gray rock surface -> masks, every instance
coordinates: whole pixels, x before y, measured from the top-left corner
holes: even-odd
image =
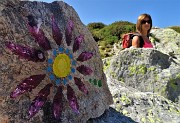
[[[109,60],[105,60],[106,75],[111,76],[115,79],[119,81],[121,81],[125,83],[125,85],[138,89],[139,91],[146,92],[155,92],[165,97],[166,97],[175,102],[179,102],[180,86],[179,80],[180,80],[179,76],[180,70],[179,63],[175,62],[170,56],[159,51],[154,49],[143,49],[131,48],[119,52],[116,56],[113,57]]]
[[[111,106],[119,112],[120,112],[124,115],[131,118],[136,122],[143,123],[179,123],[180,121],[180,108],[179,104],[174,103],[171,101],[156,93],[148,92],[142,92],[137,89],[127,86],[122,82],[116,80],[111,77],[107,77],[108,84],[114,100],[114,104]]]
[[[178,33],[172,29],[168,28],[164,28],[160,29],[155,29],[151,30],[151,33],[158,39],[160,40],[158,41],[155,39],[151,38],[151,41],[156,43],[154,43],[156,49],[162,52],[167,54],[171,57],[178,62],[179,60],[180,62],[180,48],[179,50],[180,44],[180,33]]]
[[[111,107],[109,109],[104,112],[104,114],[97,118],[89,119],[87,123],[138,123],[134,121],[129,117],[123,115],[123,114]]]

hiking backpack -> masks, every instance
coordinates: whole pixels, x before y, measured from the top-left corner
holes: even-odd
[[[140,47],[142,48],[144,44],[144,40],[143,39],[140,35],[139,33],[127,33],[123,35],[122,42],[122,47],[123,49],[128,48],[132,46],[132,40],[134,36],[139,36],[140,42]]]

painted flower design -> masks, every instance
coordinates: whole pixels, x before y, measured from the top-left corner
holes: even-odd
[[[68,21],[65,30],[65,37],[66,41],[64,46],[63,42],[63,35],[60,29],[55,21],[55,19],[52,15],[52,34],[54,40],[59,47],[55,49],[52,49],[49,41],[40,27],[42,21],[36,22],[32,15],[27,16],[28,21],[27,23],[28,29],[31,35],[43,50],[36,49],[28,46],[19,45],[12,42],[6,42],[6,47],[21,58],[29,60],[35,62],[44,62],[45,60],[48,62],[46,74],[34,75],[30,76],[19,83],[12,93],[10,95],[11,98],[15,98],[25,93],[26,92],[30,92],[38,86],[46,76],[49,76],[51,83],[45,85],[45,87],[40,90],[32,102],[29,108],[29,118],[32,118],[42,107],[45,103],[50,92],[52,86],[57,89],[53,99],[53,110],[55,119],[60,119],[62,111],[62,108],[63,86],[65,86],[67,90],[67,98],[69,105],[74,112],[79,113],[79,105],[73,88],[69,85],[68,81],[73,81],[75,86],[77,86],[84,94],[88,94],[88,90],[84,83],[82,79],[75,75],[74,73],[78,72],[84,76],[91,75],[93,71],[89,66],[83,65],[83,62],[88,60],[93,57],[93,53],[87,51],[81,52],[77,58],[74,57],[74,53],[80,49],[81,44],[85,38],[81,34],[73,39],[73,35],[74,23],[70,18]],[[45,56],[45,52],[52,52],[52,56]],[[73,42],[72,48],[68,48],[72,44]],[[98,85],[102,85],[100,80]],[[76,64],[79,63],[80,65]]]

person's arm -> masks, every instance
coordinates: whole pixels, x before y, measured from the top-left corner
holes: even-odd
[[[139,41],[139,37],[138,36],[134,36],[132,40],[132,46],[137,48],[141,46],[138,45],[140,44]]]

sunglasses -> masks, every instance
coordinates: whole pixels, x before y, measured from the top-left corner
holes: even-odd
[[[150,24],[152,22],[149,20],[143,20],[142,19],[141,24],[146,24],[146,23]]]

